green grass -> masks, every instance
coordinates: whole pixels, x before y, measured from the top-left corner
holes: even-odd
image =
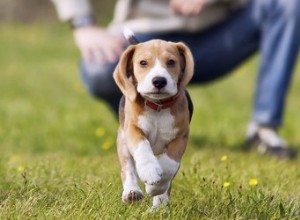
[[[104,103],[96,101],[86,93],[80,81],[77,68],[79,54],[72,41],[72,36],[68,29],[54,24],[49,26],[37,24],[33,26],[0,24],[0,64],[1,68],[0,79],[0,219],[300,219],[300,160],[284,161],[260,155],[256,152],[245,153],[240,150],[240,144],[243,140],[245,128],[251,113],[251,103],[256,73],[258,58],[253,58],[236,70],[232,76],[208,86],[191,86],[190,90],[195,106],[195,112],[191,126],[191,135],[187,152],[184,157],[181,169],[175,179],[171,196],[170,211],[162,210],[155,213],[148,213],[152,200],[148,197],[134,205],[124,205],[121,201],[122,190],[115,144],[116,131],[118,126],[115,116]],[[299,108],[300,78],[298,65],[288,100],[284,126],[281,133],[296,149],[300,142],[297,127],[300,123]],[[255,178],[259,185],[249,186],[249,180]],[[225,162],[219,159],[226,154],[228,158]],[[228,187],[223,186],[227,181]]]

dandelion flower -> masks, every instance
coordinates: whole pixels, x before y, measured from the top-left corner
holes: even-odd
[[[102,145],[102,149],[107,150],[111,148],[113,144],[112,138],[107,138],[109,139],[106,139],[104,143]]]
[[[256,186],[258,184],[258,180],[253,178],[249,180],[249,185],[252,186]]]
[[[226,188],[230,186],[230,183],[228,182],[224,182],[223,185],[224,188]]]
[[[100,127],[96,129],[96,136],[99,137],[103,137],[104,136],[106,132],[104,128],[102,127]]]
[[[223,155],[220,159],[222,161],[226,161],[228,159],[227,155]]]
[[[23,168],[25,167],[21,165],[19,166],[18,166],[16,170],[18,170],[16,171],[20,173],[23,172],[25,168]]]

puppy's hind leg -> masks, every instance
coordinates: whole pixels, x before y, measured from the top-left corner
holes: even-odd
[[[163,194],[154,196],[153,199],[153,204],[151,208],[151,211],[155,211],[161,207],[168,211],[169,207],[169,199],[171,188],[171,182],[169,182],[169,186],[168,188]]]
[[[138,184],[138,178],[133,159],[129,152],[125,142],[122,136],[124,132],[120,131],[118,137],[118,153],[119,159],[121,166],[121,175],[123,186],[122,201],[126,203],[129,203],[138,201],[142,199],[143,198],[143,194]]]

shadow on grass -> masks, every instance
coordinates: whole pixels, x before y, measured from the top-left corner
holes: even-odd
[[[206,149],[210,148],[214,150],[227,150],[237,152],[247,152],[247,150],[245,148],[245,144],[243,140],[240,140],[242,141],[231,144],[230,144],[223,140],[217,138],[213,139],[210,138],[206,136],[199,136],[191,135],[190,139],[189,140],[191,146],[196,149]]]

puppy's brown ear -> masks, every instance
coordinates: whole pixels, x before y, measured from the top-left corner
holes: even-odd
[[[180,90],[181,89],[185,89],[185,88],[192,78],[194,71],[194,61],[193,56],[189,48],[183,43],[179,42],[180,43],[175,43],[175,45],[177,48],[182,59],[181,65],[182,71],[181,75],[178,82]]]
[[[135,49],[135,45],[131,45],[125,50],[120,59],[118,64],[115,69],[113,76],[114,79],[116,83],[124,95],[124,96],[129,98],[132,102],[136,99],[137,93],[135,86],[132,80],[133,72],[133,68],[132,57],[134,53]]]

